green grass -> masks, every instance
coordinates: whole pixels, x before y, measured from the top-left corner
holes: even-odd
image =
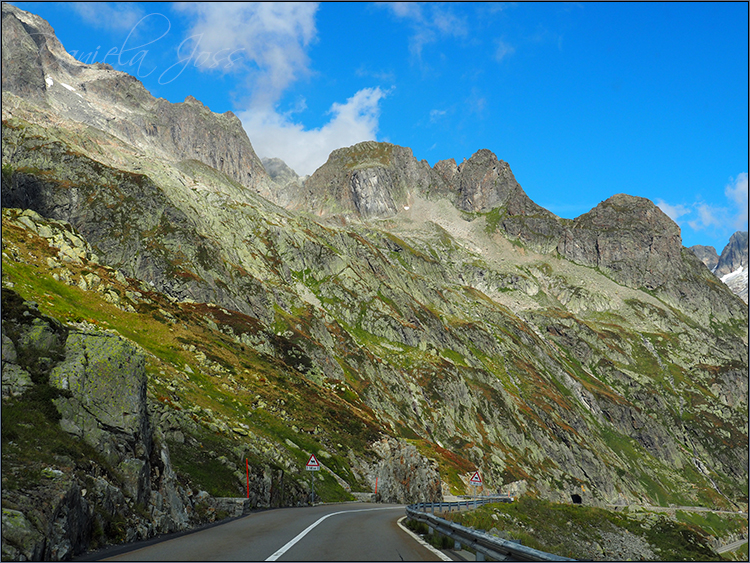
[[[599,542],[606,554],[607,546],[606,537],[601,534],[626,531],[641,537],[651,545],[660,560],[669,561],[721,561],[721,557],[710,548],[707,542],[709,532],[693,521],[688,523],[672,520],[661,514],[647,513],[635,514],[616,512],[591,506],[552,503],[548,501],[522,497],[518,501],[508,504],[491,504],[469,512],[445,515],[447,518],[462,524],[487,531],[494,527],[515,539],[520,539],[524,545],[550,553],[585,560],[593,557],[578,538]],[[725,526],[727,531],[739,523]]]
[[[740,548],[724,555],[732,555],[734,561],[748,561],[749,559],[748,543],[744,543]]]
[[[239,480],[228,467],[219,462],[217,458],[207,454],[209,449],[234,461],[234,455],[226,450],[218,441],[209,442],[197,447],[184,443],[168,441],[171,462],[176,473],[188,476],[191,486],[195,489],[204,490],[214,497],[237,497],[242,496],[243,490]]]
[[[99,452],[84,442],[63,431],[59,424],[60,416],[52,401],[61,394],[58,390],[43,384],[37,384],[21,397],[4,400],[1,413],[2,423],[2,487],[7,490],[29,489],[38,486],[44,477],[43,468],[54,467],[60,463],[72,463],[75,468],[88,468],[91,460],[101,467],[116,482],[121,482],[120,477]],[[68,459],[58,463],[57,459]]]
[[[437,532],[430,535],[428,525],[423,522],[407,519],[405,522],[406,527],[413,531],[415,533],[424,537],[430,544],[439,549],[454,549],[455,545],[455,541],[452,539]]]
[[[716,537],[723,537],[737,532],[747,531],[747,520],[735,515],[711,513],[712,512],[687,512],[678,510],[675,514],[677,520],[685,524],[699,528],[708,533]]]

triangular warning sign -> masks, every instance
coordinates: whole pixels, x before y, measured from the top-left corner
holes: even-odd
[[[311,454],[311,455],[307,463],[307,467],[314,467],[319,468],[320,464],[314,454]]]
[[[480,485],[482,484],[482,480],[480,475],[478,471],[475,471],[475,472],[472,477],[471,476],[470,482],[475,485]]]

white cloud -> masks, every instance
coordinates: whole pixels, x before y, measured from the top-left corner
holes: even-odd
[[[657,206],[669,217],[676,222],[682,216],[686,214],[690,213],[690,209],[684,205],[680,204],[676,205],[671,205],[659,199],[657,202]]]
[[[73,2],[68,4],[85,22],[98,28],[123,31],[135,28],[144,15],[143,11],[138,5],[127,2],[123,3],[119,2]]]
[[[657,205],[671,218],[681,226],[685,225],[696,231],[706,232],[709,236],[726,236],[738,230],[747,230],[748,220],[748,174],[744,171],[735,178],[730,178],[730,182],[725,187],[724,193],[727,199],[727,205],[716,205],[697,200],[691,204],[681,204],[673,205],[657,199]]]
[[[742,172],[735,178],[730,179],[730,183],[725,188],[725,194],[730,201],[734,206],[733,212],[734,216],[734,226],[735,230],[746,229],[748,220],[748,173]]]
[[[203,2],[178,4],[177,9],[194,17],[195,21],[187,34],[185,51],[195,49],[194,60],[199,61],[205,69],[217,68],[211,64],[218,59],[224,60],[229,53],[237,53],[233,60],[241,60],[239,64],[231,65],[231,72],[241,71],[247,74],[247,82],[253,105],[270,107],[277,102],[284,90],[299,78],[310,74],[307,48],[315,39],[317,33],[315,19],[318,3],[254,2]],[[219,68],[227,69],[227,65],[219,65]]]
[[[513,46],[502,40],[497,40],[496,43],[497,47],[495,53],[495,58],[498,62],[502,61],[505,57],[514,53],[515,49]]]
[[[375,140],[378,129],[380,101],[388,92],[378,88],[366,88],[357,92],[344,103],[333,103],[329,111],[330,119],[324,126],[309,130],[292,116],[306,109],[305,97],[299,96],[289,111],[282,113],[277,109],[284,93],[298,80],[312,75],[308,50],[317,37],[316,19],[317,3],[208,3],[180,3],[177,8],[192,19],[183,47],[187,52],[196,49],[192,59],[203,63],[202,70],[232,72],[238,76],[248,93],[236,111],[259,157],[279,157],[300,175],[310,174],[324,163],[332,150],[366,140]],[[213,59],[225,60],[228,53],[236,53],[231,59],[238,62],[229,68],[209,64]],[[401,9],[407,11],[413,9],[407,5]]]
[[[441,118],[447,114],[447,111],[443,110],[434,109],[432,110],[431,110],[429,115],[430,115],[429,119],[431,123],[435,123],[439,121],[440,119]]]
[[[407,22],[411,28],[412,32],[409,42],[409,47],[411,54],[421,61],[423,48],[427,44],[433,43],[444,37],[458,37],[467,35],[468,29],[466,18],[455,15],[450,7],[445,5],[429,3],[425,4],[413,2],[392,2],[379,4],[392,12],[394,16]]]
[[[698,217],[687,222],[690,227],[695,230],[720,229],[726,225],[727,213],[727,208],[714,206],[704,203],[696,203],[694,206]]]
[[[326,161],[332,150],[367,140],[375,140],[378,128],[379,112],[379,101],[389,93],[378,88],[366,88],[358,92],[344,103],[334,103],[329,112],[332,116],[328,123],[318,129],[306,130],[303,125],[294,122],[289,114],[283,115],[275,111],[257,108],[238,113],[255,149],[261,157],[279,157],[300,175],[311,174]]]

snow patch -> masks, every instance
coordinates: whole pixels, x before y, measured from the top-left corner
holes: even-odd
[[[45,81],[47,85],[47,87],[49,87],[53,86],[54,82],[52,78],[50,76],[46,76]]]
[[[726,283],[733,279],[737,277],[742,276],[747,279],[748,275],[748,271],[747,267],[741,266],[732,272],[723,276],[720,278],[722,282]]]
[[[61,82],[60,84],[64,87],[70,91],[74,92],[77,90],[71,86],[65,83]]]

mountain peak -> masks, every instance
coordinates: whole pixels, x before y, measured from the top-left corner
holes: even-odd
[[[440,161],[432,169],[425,160],[417,161],[410,148],[382,142],[367,141],[333,151],[327,162],[312,175],[307,183],[310,196],[304,205],[320,214],[342,212],[354,214],[363,218],[392,216],[408,205],[410,195],[419,195],[433,199],[446,198],[460,210],[470,212],[486,212],[505,205],[515,196],[521,195],[527,199],[505,161],[499,160],[491,150],[482,149],[457,166],[454,159]]]
[[[457,207],[467,212],[485,212],[505,204],[512,193],[517,190],[519,186],[508,165],[505,161],[499,160],[493,152],[487,149],[481,149],[472,155],[472,157],[458,166],[459,181],[457,187],[458,194]]]
[[[688,248],[713,272],[715,269],[719,260],[719,256],[716,250],[713,246],[695,245]]]
[[[748,267],[748,231],[736,231],[730,238],[729,242],[722,251],[717,263],[714,273],[720,277],[736,271],[739,269]]]
[[[163,99],[155,99],[135,77],[99,63],[89,65],[80,62],[66,52],[49,24],[39,17],[4,3],[2,7],[2,89],[23,99],[26,104],[32,104],[29,115],[44,121],[43,115],[53,113],[56,117],[91,126],[138,148],[143,153],[176,162],[192,159],[202,162],[224,173],[240,185],[259,191],[267,190],[268,178],[238,118],[229,112],[222,115],[213,113],[202,103],[191,95],[182,103],[173,104]]]
[[[366,141],[351,146],[338,149],[331,153],[326,163],[313,173],[306,183],[306,195],[298,207],[308,209],[319,215],[341,214],[364,218],[387,217],[392,216],[408,205],[410,193],[428,187],[432,171],[426,161],[418,162],[409,148],[382,142]]]

